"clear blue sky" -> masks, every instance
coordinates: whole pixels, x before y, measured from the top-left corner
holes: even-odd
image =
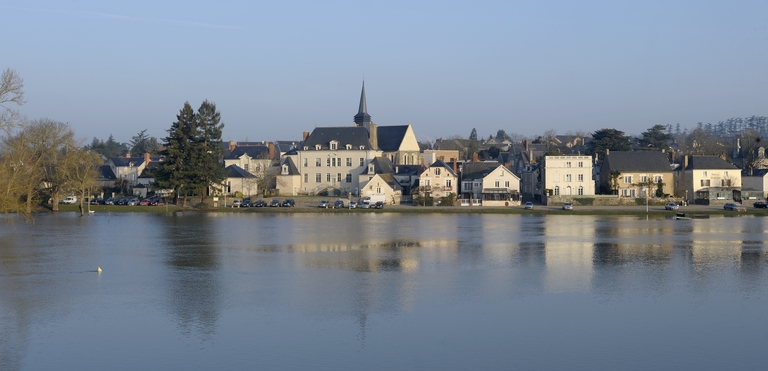
[[[317,126],[350,126],[358,105],[361,83],[365,77],[369,113],[378,125],[412,124],[419,140],[456,135],[467,137],[474,126],[483,137],[502,129],[531,137],[553,128],[559,133],[615,128],[636,135],[656,124],[677,124],[692,128],[698,121],[714,123],[735,116],[768,115],[768,1],[413,1],[122,1],[44,1],[7,1],[0,5],[2,40],[0,68],[13,68],[24,78],[27,103],[20,110],[30,118],[49,118],[70,123],[78,137],[106,139],[111,132],[117,141],[127,141],[142,129],[161,139],[186,100],[196,109],[205,98],[216,103],[225,124],[223,140],[293,140]]]

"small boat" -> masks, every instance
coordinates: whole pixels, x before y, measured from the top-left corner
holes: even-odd
[[[675,216],[675,219],[678,220],[689,220],[693,219],[691,217],[686,215],[686,214],[681,212],[677,212]]]

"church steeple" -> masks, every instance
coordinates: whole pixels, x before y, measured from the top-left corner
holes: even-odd
[[[371,123],[371,116],[367,112],[367,107],[366,98],[365,94],[364,81],[363,82],[362,89],[358,113],[354,116],[354,123],[358,126],[369,128]]]

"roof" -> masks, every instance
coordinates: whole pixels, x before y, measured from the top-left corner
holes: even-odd
[[[409,126],[407,125],[399,125],[395,126],[377,126],[377,142],[379,149],[386,152],[394,152],[399,150]]]
[[[671,172],[671,167],[666,153],[658,151],[640,151],[636,152],[632,151],[611,151],[604,157],[604,163],[608,164],[608,169],[626,172]]]
[[[269,158],[269,147],[262,145],[250,145],[244,146],[238,145],[237,147],[225,156],[225,159],[237,159],[245,155],[255,159],[265,158]]]
[[[402,190],[402,186],[396,180],[393,175],[394,174],[378,174],[379,177],[394,190]]]
[[[376,157],[370,162],[368,166],[366,166],[362,174],[372,174],[368,172],[368,170],[372,164],[374,167],[374,174],[390,174],[394,173],[395,166],[392,161],[385,157]]]
[[[434,168],[438,167],[446,169],[451,175],[456,176],[452,168],[447,165],[444,161],[437,159],[434,163],[429,166],[429,168]]]
[[[307,147],[308,150],[315,150],[316,145],[320,145],[321,150],[330,150],[329,143],[334,140],[339,143],[339,149],[344,149],[348,143],[356,150],[363,146],[365,150],[371,148],[368,134],[368,130],[364,127],[316,127],[303,143],[303,147]]]
[[[114,157],[109,159],[116,167],[120,167],[137,166],[143,164],[144,160],[144,157]]]
[[[765,177],[768,173],[768,169],[753,169],[750,175],[750,171],[749,169],[745,169],[743,170],[742,171],[742,176],[746,176]]]
[[[739,169],[738,167],[724,160],[718,156],[688,156],[688,164],[685,170],[703,170],[726,169]]]
[[[117,178],[109,165],[102,165],[98,167],[99,179],[100,180],[113,180]]]
[[[231,165],[225,168],[226,177],[229,178],[254,178],[255,176],[236,165]]]
[[[288,174],[282,174],[285,175],[301,175],[297,167],[294,163],[292,159],[290,157],[286,157],[282,162],[281,166],[283,165],[287,165],[288,167]]]
[[[470,162],[463,165],[461,180],[468,180],[481,179],[488,175],[494,170],[500,167],[504,167],[503,165],[497,162]]]

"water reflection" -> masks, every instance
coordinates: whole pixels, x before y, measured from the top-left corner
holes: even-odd
[[[634,342],[610,329],[627,326],[622,317],[697,312],[707,315],[676,318],[706,330],[720,314],[735,322],[742,318],[732,307],[710,308],[712,300],[755,311],[768,310],[766,218],[714,218],[683,221],[629,217],[516,215],[402,215],[389,213],[261,214],[108,215],[79,218],[65,214],[41,218],[35,226],[23,225],[0,229],[0,370],[45,368],[72,369],[78,354],[68,343],[90,342],[98,351],[86,356],[89,363],[121,356],[120,349],[130,348],[132,354],[147,354],[147,359],[211,359],[230,369],[257,361],[255,352],[244,348],[258,342],[268,350],[273,341],[291,349],[322,349],[308,358],[332,357],[333,344],[340,344],[337,359],[365,362],[371,355],[394,362],[384,349],[403,346],[400,353],[417,352],[433,359],[448,359],[469,349],[476,353],[513,342],[520,353],[541,355],[541,349],[531,345],[537,339],[558,339],[566,344],[584,343],[582,336],[591,336],[589,345],[615,351],[605,338]],[[293,354],[261,352],[257,358],[272,369]],[[459,334],[430,348],[428,333]],[[648,321],[651,334],[667,334],[663,321]],[[495,365],[498,369],[512,363],[508,352],[498,352]],[[120,341],[101,333],[102,327],[114,327]],[[89,271],[99,264],[106,269],[101,276]],[[132,369],[153,368],[139,361]],[[660,313],[660,307],[675,309],[673,313]],[[357,353],[344,350],[345,346],[357,346]],[[123,322],[135,333],[116,325]]]

